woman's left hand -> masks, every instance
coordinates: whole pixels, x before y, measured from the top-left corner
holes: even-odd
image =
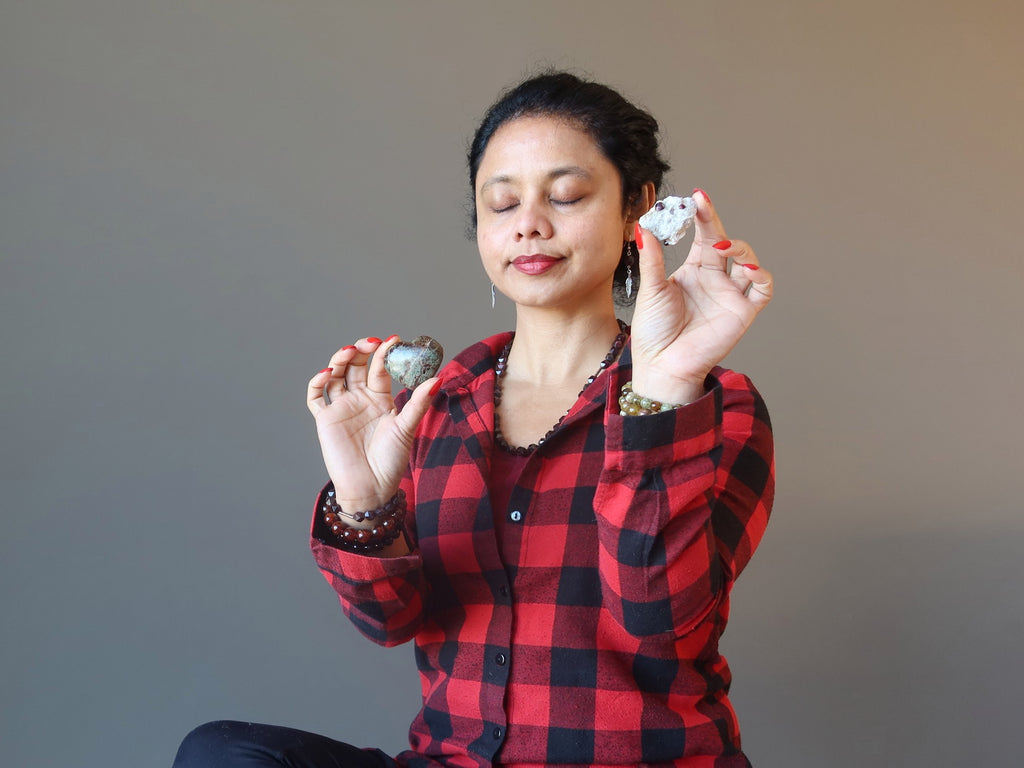
[[[669,403],[690,403],[704,394],[704,378],[730,352],[772,297],[773,285],[771,274],[761,267],[754,252],[746,242],[729,240],[713,205],[705,193],[697,189],[693,196],[697,206],[694,239],[687,258],[674,274],[666,276],[662,247],[654,235],[644,229],[637,241],[641,278],[632,325],[633,390],[646,397]]]

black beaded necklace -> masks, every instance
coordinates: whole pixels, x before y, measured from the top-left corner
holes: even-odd
[[[494,433],[496,443],[503,449],[516,456],[527,456],[534,452],[550,438],[560,426],[568,412],[568,410],[545,435],[536,442],[526,447],[512,445],[506,441],[501,430],[498,410],[502,395],[502,380],[506,373],[508,359],[514,337],[504,347],[497,359],[495,367],[494,404]],[[609,351],[601,362],[596,373],[589,377],[577,397],[583,394],[587,387],[595,381],[600,374],[614,363],[624,346],[629,334],[629,328],[622,320],[618,320],[620,332],[616,337]]]

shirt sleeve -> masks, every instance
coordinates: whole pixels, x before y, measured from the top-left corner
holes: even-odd
[[[692,630],[717,607],[751,557],[764,532],[774,497],[774,455],[770,422],[764,403],[748,378],[734,372],[716,368],[704,397],[682,408],[656,415],[625,417],[610,412],[606,418],[606,450],[603,470],[595,498],[600,540],[599,566],[608,608],[626,630],[638,636],[670,632],[681,635]]]
[[[325,486],[319,495],[314,511],[311,532],[311,550],[318,568],[337,594],[346,615],[363,634],[376,643],[389,647],[406,642],[415,635],[423,620],[427,587],[418,550],[401,557],[376,557],[349,551],[338,546],[319,513],[329,486]],[[412,501],[411,488],[406,484],[407,497]]]

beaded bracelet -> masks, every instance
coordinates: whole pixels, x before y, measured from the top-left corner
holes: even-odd
[[[672,404],[664,403],[633,393],[631,380],[622,386],[619,399],[620,415],[627,416],[648,415],[680,408],[686,404]]]
[[[404,520],[407,509],[406,495],[400,488],[386,504],[379,508],[351,513],[343,511],[337,501],[335,490],[329,490],[324,496],[324,502],[321,508],[324,522],[339,539],[339,543],[349,550],[357,552],[378,551],[398,538],[404,529]],[[342,516],[356,522],[377,521],[372,528],[357,528],[348,525],[341,520]]]

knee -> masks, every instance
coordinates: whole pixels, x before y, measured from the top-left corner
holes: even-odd
[[[172,768],[215,768],[228,765],[233,747],[247,724],[225,720],[209,722],[199,726],[187,734],[180,746]]]

